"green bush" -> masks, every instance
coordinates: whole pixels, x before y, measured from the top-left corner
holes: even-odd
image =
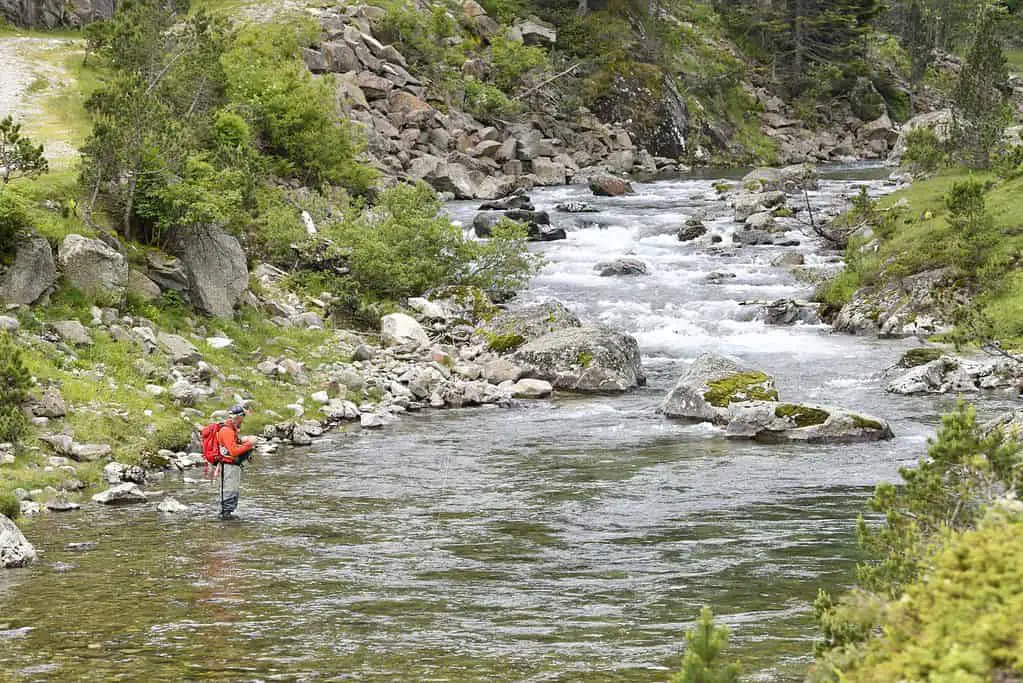
[[[0,258],[11,256],[15,252],[18,234],[30,225],[30,219],[21,201],[8,191],[0,190]]]
[[[486,121],[502,117],[511,116],[519,112],[519,107],[516,102],[510,100],[504,92],[495,86],[469,78],[464,82],[465,104],[466,110],[482,120]]]
[[[28,397],[28,393],[32,383],[31,376],[22,359],[20,351],[7,335],[1,335],[0,340],[0,442],[18,443],[28,430],[28,421],[22,409]]]
[[[903,159],[903,165],[913,172],[932,173],[948,163],[948,154],[943,144],[932,129],[925,127],[916,127],[906,135],[906,149]]]
[[[166,450],[177,452],[186,450],[190,444],[193,432],[193,426],[183,420],[176,420],[159,424],[147,441],[153,451]]]
[[[17,519],[20,515],[20,502],[15,498],[13,494],[4,492],[0,492],[0,515],[5,516],[12,520]]]
[[[332,78],[314,78],[305,65],[301,55],[302,48],[316,40],[319,31],[311,19],[284,24],[253,24],[241,30],[232,48],[222,59],[227,77],[229,98],[248,114],[267,151],[276,158],[278,171],[314,184],[331,183],[343,185],[355,193],[365,193],[377,175],[372,169],[355,161],[361,145],[356,134],[347,123],[339,122],[335,110],[333,82]]]
[[[496,37],[491,40],[489,51],[493,70],[494,84],[501,90],[507,93],[511,92],[516,86],[522,83],[525,75],[535,70],[546,70],[550,66],[546,51],[540,47],[528,46],[523,43],[502,37]]]

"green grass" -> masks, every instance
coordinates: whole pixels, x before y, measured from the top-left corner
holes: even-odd
[[[1023,72],[1023,48],[1018,48],[1003,49],[1003,53],[1007,61],[1011,73],[1019,74]]]

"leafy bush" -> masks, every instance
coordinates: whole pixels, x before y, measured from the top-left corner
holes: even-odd
[[[925,127],[916,127],[906,135],[906,149],[903,159],[903,165],[913,172],[932,173],[948,163],[948,155],[945,147],[932,129]]]
[[[0,340],[0,442],[18,443],[28,429],[28,421],[21,408],[28,398],[28,393],[32,383],[31,376],[22,359],[20,351],[7,335],[1,335]]]
[[[0,515],[5,516],[13,520],[20,516],[20,502],[15,498],[13,494],[4,492],[0,492]]]
[[[222,59],[228,82],[228,96],[248,114],[267,151],[277,159],[279,172],[295,175],[305,182],[340,184],[357,193],[364,193],[375,179],[375,171],[355,161],[360,145],[354,130],[347,123],[339,123],[335,112],[333,80],[329,78],[314,78],[305,66],[300,50],[315,40],[319,32],[312,20],[297,21],[287,24],[254,24],[241,30],[232,48]]]

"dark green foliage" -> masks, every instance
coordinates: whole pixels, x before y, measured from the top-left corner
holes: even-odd
[[[952,241],[951,248],[955,264],[966,277],[977,277],[979,269],[987,263],[989,255],[996,246],[995,241],[998,235],[993,219],[986,210],[985,199],[986,186],[982,182],[971,179],[966,181],[955,183],[945,198],[945,203],[949,213],[948,223],[952,231]]]
[[[178,452],[187,450],[192,439],[193,427],[182,419],[174,422],[161,423],[154,433],[148,439],[149,446],[155,452],[162,450],[167,450]]]
[[[823,410],[807,406],[790,404],[779,405],[775,410],[775,416],[781,418],[785,418],[793,420],[797,428],[801,428],[823,424],[831,416],[828,412]]]
[[[521,335],[514,333],[501,334],[496,332],[489,334],[487,338],[488,348],[499,353],[503,353],[514,350],[523,344],[525,340]]]
[[[709,607],[704,607],[695,628],[686,634],[686,649],[682,662],[680,672],[672,679],[672,683],[738,683],[742,665],[736,663],[728,663],[722,660],[721,654],[727,645],[729,635],[727,627],[715,625],[712,612]]]
[[[30,373],[22,361],[19,349],[7,335],[0,335],[0,442],[19,442],[28,429],[28,421],[22,409],[27,400],[32,381]]]
[[[921,126],[913,129],[906,136],[906,149],[903,159],[903,165],[913,173],[933,173],[946,164],[948,157],[945,147],[931,128]]]
[[[5,492],[0,492],[0,514],[12,520],[17,519],[20,515],[20,502],[15,498],[13,494]]]
[[[954,114],[953,139],[962,161],[973,168],[987,168],[990,164],[991,155],[1011,119],[1011,112],[1008,102],[1008,68],[997,36],[996,9],[990,6],[982,11],[972,43],[961,71],[958,83],[953,93],[953,110]]]
[[[861,544],[877,558],[860,565],[859,582],[866,589],[896,597],[917,577],[930,546],[945,532],[971,529],[982,515],[986,505],[1005,491],[1023,485],[1023,461],[1018,443],[1008,439],[999,429],[987,434],[978,422],[974,408],[960,403],[956,411],[943,417],[941,427],[935,439],[929,442],[928,459],[921,461],[917,467],[899,469],[906,486],[899,488],[891,484],[879,484],[869,504],[871,511],[885,516],[884,524],[872,530],[861,517],[857,531]]]
[[[20,199],[11,193],[0,191],[0,258],[13,255],[16,247],[18,234],[30,226],[30,219]]]
[[[12,180],[21,177],[33,178],[48,171],[48,163],[43,154],[43,146],[35,144],[27,137],[21,134],[21,126],[13,121],[11,115],[0,120],[0,180],[4,186]]]

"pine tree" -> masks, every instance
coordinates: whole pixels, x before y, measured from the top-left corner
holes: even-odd
[[[738,683],[741,667],[738,663],[723,663],[720,658],[721,651],[726,647],[729,635],[727,627],[715,626],[712,612],[709,607],[704,607],[695,629],[686,634],[687,647],[679,674],[673,679],[673,683]]]
[[[961,151],[965,163],[974,168],[989,168],[992,153],[1002,136],[1011,116],[1008,100],[1008,67],[997,36],[997,8],[990,6],[984,9],[980,16],[972,44],[960,74],[960,78],[953,94],[953,132],[954,148]]]
[[[28,397],[28,392],[31,385],[31,376],[23,362],[19,350],[7,336],[3,334],[0,338],[0,442],[18,442],[26,431],[28,423],[22,407]]]

